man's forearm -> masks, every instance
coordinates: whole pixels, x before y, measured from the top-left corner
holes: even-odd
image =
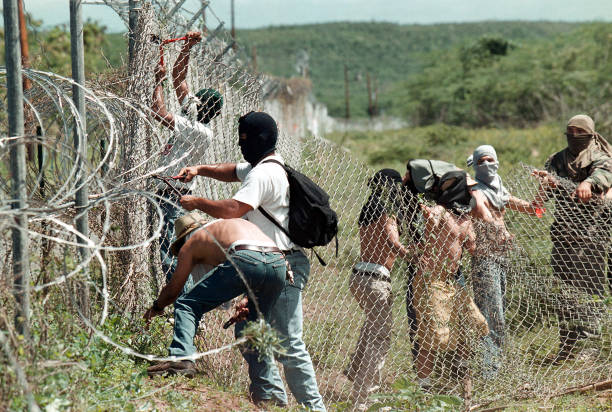
[[[236,163],[225,163],[221,164],[203,165],[197,166],[198,175],[215,179],[220,181],[227,182],[238,182],[239,180],[236,173]]]
[[[414,263],[415,261],[418,257],[418,249],[414,248],[416,249],[411,250],[407,248],[403,245],[399,245],[398,249],[400,257],[405,260]]]
[[[170,284],[167,284],[162,290],[157,300],[157,306],[162,309],[171,304],[176,300],[179,294],[180,290],[177,292],[170,288]]]
[[[187,67],[189,62],[191,46],[187,43],[185,43],[180,51],[174,66],[173,67],[172,76],[174,82],[181,82],[185,80],[187,72]]]
[[[193,269],[194,265],[189,251],[181,250],[179,253],[177,266],[169,282],[162,289],[157,300],[157,306],[163,308],[175,302],[183,288],[189,275]]]
[[[388,246],[403,259],[409,260],[416,256],[416,252],[410,250],[399,241],[399,239],[388,238],[387,243]]]
[[[536,215],[536,207],[532,204],[523,199],[517,198],[511,195],[508,202],[508,207],[513,210],[523,213],[532,215]]]
[[[167,111],[163,97],[162,82],[158,81],[154,90],[152,98],[152,104],[151,109],[153,113],[154,118],[165,126],[167,127],[171,126],[166,119],[167,115]]]
[[[161,291],[157,300],[157,305],[159,308],[163,308],[175,302],[184,286],[187,277],[179,274],[180,269],[177,264],[177,269],[173,275],[170,281],[165,285]],[[190,274],[188,272],[187,276]]]
[[[244,215],[241,211],[238,203],[235,199],[214,200],[203,198],[196,198],[196,208],[215,218],[224,219],[238,218]]]

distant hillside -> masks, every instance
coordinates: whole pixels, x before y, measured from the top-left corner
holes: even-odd
[[[400,25],[388,23],[336,23],[298,26],[284,26],[238,31],[238,41],[250,52],[256,45],[258,70],[281,76],[291,76],[297,73],[295,68],[298,55],[304,49],[309,57],[309,69],[316,97],[327,105],[333,116],[344,116],[344,63],[350,67],[351,116],[365,116],[367,107],[366,72],[377,78],[382,101],[392,84],[406,80],[407,76],[421,72],[425,66],[430,64],[429,58],[433,53],[444,61],[446,50],[473,42],[485,35],[496,35],[518,44],[522,44],[551,39],[576,28],[578,24],[542,22],[483,22],[479,23],[425,25]]]
[[[439,53],[428,56],[425,68],[392,87],[386,103],[389,110],[408,119],[415,125],[424,125],[440,123],[472,127],[513,127],[534,125],[547,120],[565,120],[577,113],[589,113],[595,120],[600,130],[612,130],[611,106],[612,94],[612,23],[592,23],[574,28],[571,32],[559,34],[553,38],[529,43],[515,44],[507,38],[486,36],[471,42],[464,47],[456,47],[443,54]]]

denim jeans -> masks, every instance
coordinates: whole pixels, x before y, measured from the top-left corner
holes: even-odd
[[[182,293],[175,303],[174,322],[174,337],[169,349],[170,356],[186,356],[194,354],[196,350],[193,341],[199,322],[204,313],[208,312],[225,302],[246,292],[246,286],[233,264],[229,260],[217,266],[191,289],[188,293]],[[264,319],[270,322],[270,312],[285,284],[286,270],[286,263],[281,253],[267,253],[245,250],[240,250],[231,255],[232,261],[242,272],[249,286],[254,294]],[[248,320],[255,320],[257,315],[253,301],[249,298],[249,311]]]
[[[490,332],[483,340],[483,364],[485,377],[492,377],[496,375],[501,365],[502,346],[504,342],[505,326],[504,301],[506,277],[506,260],[502,257],[474,257],[473,262],[474,272],[473,281],[474,301],[487,321]]]
[[[176,206],[170,202],[160,200],[159,204],[162,210],[163,218],[163,222],[160,235],[160,252],[161,268],[163,273],[166,277],[166,281],[169,282],[176,268],[177,261],[175,257],[171,254],[170,247],[175,238],[174,227],[174,221],[187,212],[181,208]],[[159,191],[158,194],[159,195],[173,201],[178,202],[178,200],[174,194],[169,194],[165,191]],[[193,280],[191,274],[187,279],[182,293],[190,290],[193,286]]]
[[[310,271],[310,264],[307,257],[301,252],[295,252],[286,256],[294,273],[295,285],[286,282],[277,301],[271,309],[270,316],[270,323],[276,329],[280,336],[285,354],[277,355],[277,359],[282,363],[287,384],[298,403],[313,410],[325,411],[325,407],[317,385],[314,369],[310,356],[302,339],[302,303],[301,292],[307,282]],[[287,404],[287,397],[281,377],[273,359],[265,357],[260,360],[257,352],[250,350],[242,352],[248,364],[249,376],[251,380],[250,393],[254,401],[265,400],[274,400],[281,404]],[[238,338],[244,326],[244,322],[236,324],[235,333]]]

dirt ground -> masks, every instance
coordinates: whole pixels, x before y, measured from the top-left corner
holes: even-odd
[[[245,394],[229,392],[215,388],[207,383],[199,382],[197,378],[192,381],[184,381],[180,379],[174,384],[164,385],[160,385],[160,391],[156,393],[153,399],[149,399],[145,402],[139,405],[139,409],[161,411],[204,411],[208,412],[247,411],[258,411],[262,410],[253,404]],[[158,382],[151,382],[155,384]]]

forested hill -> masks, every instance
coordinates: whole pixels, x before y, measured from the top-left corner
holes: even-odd
[[[477,23],[423,25],[402,25],[387,23],[336,23],[294,26],[282,26],[238,31],[238,40],[250,53],[256,45],[258,70],[281,76],[291,76],[296,74],[296,62],[304,57],[303,49],[308,55],[309,72],[313,82],[316,97],[328,106],[330,113],[335,116],[344,116],[344,65],[348,64],[351,92],[351,111],[353,116],[365,116],[367,107],[366,72],[377,78],[382,100],[394,83],[406,80],[408,76],[422,72],[425,66],[430,65],[432,55],[444,61],[446,52],[458,47],[471,44],[483,36],[494,36],[508,40],[517,45],[523,45],[544,40],[550,40],[576,29],[580,24],[544,22],[481,22]]]

